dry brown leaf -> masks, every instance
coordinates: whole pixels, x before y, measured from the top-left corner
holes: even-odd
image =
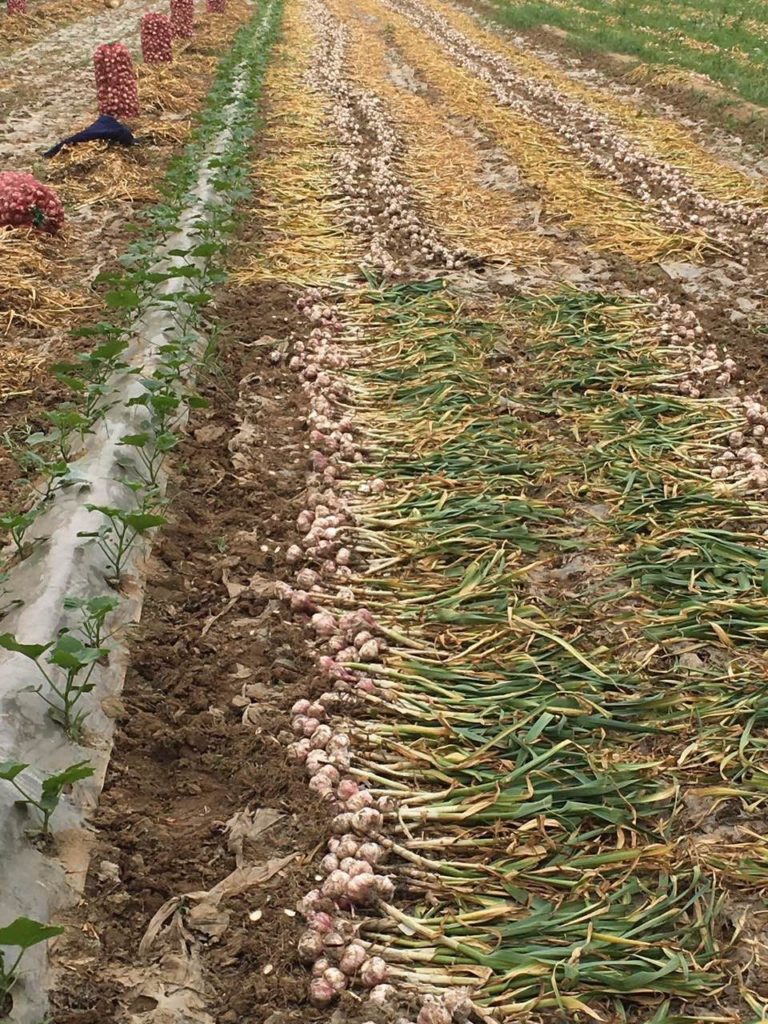
[[[154,915],[149,924],[139,946],[139,956],[145,959],[166,923],[170,926],[178,917],[177,912],[182,903],[191,900],[198,902],[203,900],[215,908],[223,898],[241,893],[257,885],[264,884],[295,858],[296,854],[281,858],[272,858],[264,862],[237,868],[222,880],[208,892],[202,891],[188,893],[173,897],[165,902]]]
[[[270,828],[285,815],[281,812],[271,808],[259,808],[253,813],[248,809],[238,812],[226,822],[225,829],[228,835],[228,848],[235,857],[238,868],[244,865],[244,845],[246,841],[254,841],[257,837]]]
[[[194,931],[202,933],[212,939],[219,939],[225,932],[230,922],[230,914],[207,902],[203,902],[194,907],[187,916],[186,921],[187,926]]]

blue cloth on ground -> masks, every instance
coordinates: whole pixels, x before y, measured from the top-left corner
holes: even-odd
[[[59,142],[42,155],[47,158],[55,156],[65,145],[96,140],[106,140],[116,142],[128,146],[134,145],[137,141],[128,127],[109,115],[102,115],[89,127]]]

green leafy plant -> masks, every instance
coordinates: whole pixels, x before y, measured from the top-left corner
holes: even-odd
[[[162,361],[153,375],[155,379],[174,383],[180,380],[188,370],[191,357],[191,351],[197,342],[197,335],[193,333],[188,335],[184,334],[160,347],[158,351]]]
[[[28,430],[20,439],[7,432],[2,435],[2,442],[25,475],[28,480],[42,496],[45,501],[69,474],[69,465],[66,459],[62,459],[58,452],[48,453],[43,449],[37,450],[37,442],[30,439],[36,436]],[[36,478],[40,478],[44,484],[42,490],[37,486]]]
[[[141,509],[130,511],[111,506],[89,505],[85,507],[90,511],[99,512],[107,520],[97,532],[81,532],[79,536],[95,538],[107,558],[112,577],[117,580],[121,578],[126,559],[137,538],[166,523],[166,518],[160,514],[148,512]]]
[[[29,687],[48,705],[51,718],[63,727],[73,740],[79,740],[86,714],[76,708],[83,695],[94,689],[90,680],[95,664],[109,653],[107,649],[86,644],[68,632],[62,632],[55,642],[46,644],[23,644],[11,633],[0,634],[0,648],[21,654],[34,663],[51,692],[52,696],[44,689],[44,684]],[[57,681],[53,673],[42,664],[41,659],[47,653],[47,665],[60,670],[64,681]]]
[[[171,429],[173,422],[179,416],[181,408],[181,398],[167,382],[153,377],[141,379],[141,383],[144,390],[143,394],[131,398],[126,405],[130,407],[143,406],[147,411],[156,430],[161,433]]]
[[[70,403],[62,403],[58,408],[45,413],[45,417],[51,425],[51,429],[46,432],[42,431],[29,434],[26,439],[27,446],[35,448],[48,445],[56,452],[58,462],[68,463],[71,456],[72,437],[76,432],[82,440],[91,426],[91,421],[77,407]]]
[[[0,780],[8,781],[19,794],[18,804],[32,807],[37,810],[41,818],[40,833],[45,836],[51,835],[50,819],[58,806],[65,788],[78,781],[93,776],[94,770],[88,761],[82,761],[72,765],[60,772],[49,776],[42,781],[40,797],[31,796],[19,783],[18,778],[24,770],[30,767],[28,763],[8,761],[0,763]]]
[[[26,512],[14,513],[10,512],[0,516],[0,528],[8,533],[19,557],[24,557],[24,538],[28,530],[33,525],[41,510],[39,506]]]
[[[61,927],[45,925],[26,917],[20,917],[0,929],[0,947],[19,947],[19,953],[10,965],[6,965],[3,953],[0,950],[0,1006],[5,998],[9,995],[16,980],[19,966],[24,955],[27,950],[39,944],[59,935],[65,930]]]
[[[140,473],[142,481],[151,487],[157,487],[160,469],[167,454],[175,448],[179,441],[179,436],[171,431],[165,431],[156,435],[147,431],[137,434],[124,435],[120,440],[121,445],[133,448],[142,468]]]
[[[73,333],[79,337],[92,337],[104,339],[95,349],[78,355],[76,362],[56,364],[52,369],[56,378],[75,392],[82,401],[82,415],[90,426],[114,403],[104,401],[111,391],[110,380],[116,372],[129,370],[129,365],[121,358],[129,344],[122,329],[107,323],[101,323],[93,327],[87,327]]]
[[[100,647],[104,639],[104,629],[106,618],[118,607],[120,600],[117,595],[106,595],[96,597],[86,598],[68,597],[64,598],[64,608],[68,610],[78,610],[82,613],[79,628],[89,644],[94,647]]]

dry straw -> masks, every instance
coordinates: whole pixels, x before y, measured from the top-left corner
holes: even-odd
[[[258,215],[263,234],[258,243],[258,253],[233,276],[242,285],[264,280],[321,284],[337,279],[353,269],[358,252],[350,248],[344,226],[344,205],[334,194],[332,159],[333,145],[320,96],[311,90],[305,79],[311,63],[314,38],[312,30],[290,4],[284,18],[284,41],[277,51],[266,80],[266,92],[269,98],[263,142],[263,153],[254,164],[254,182],[258,198]]]
[[[512,261],[517,265],[539,264],[551,254],[552,246],[546,239],[522,225],[531,216],[530,209],[495,180],[491,163],[472,140],[464,135],[461,126],[446,113],[446,108],[431,98],[428,90],[420,83],[406,84],[403,71],[381,37],[364,31],[357,22],[350,24],[350,65],[359,83],[383,99],[388,113],[404,143],[400,164],[403,178],[411,183],[416,200],[441,238],[482,258],[500,262]]]
[[[67,246],[71,241],[71,231],[67,229],[53,240],[43,236],[38,232],[16,229],[0,229],[0,332],[7,334],[10,329],[38,328],[42,330],[65,327],[90,306],[88,298],[74,283],[69,287],[61,287],[60,282],[65,263],[59,251],[62,239]]]
[[[569,98],[583,103],[610,121],[615,127],[616,131],[651,157],[666,161],[685,174],[704,196],[726,202],[737,200],[748,204],[765,205],[768,190],[706,149],[688,129],[668,117],[659,116],[650,109],[647,97],[627,97],[611,92],[609,88],[574,80],[556,66],[502,39],[498,34],[481,27],[475,18],[440,0],[429,0],[429,5],[465,35],[491,52],[503,55],[517,72],[548,83]],[[628,81],[642,81],[646,75],[640,67],[626,75]],[[678,71],[663,71],[676,81],[686,74]]]
[[[699,255],[706,243],[705,237],[670,233],[656,223],[652,213],[639,201],[615,184],[589,169],[552,132],[529,117],[499,106],[489,87],[451,62],[434,42],[422,36],[416,38],[411,23],[391,9],[368,0],[361,7],[388,25],[398,48],[405,58],[440,96],[440,101],[468,126],[472,126],[485,136],[485,144],[498,146],[520,171],[523,182],[538,189],[546,209],[566,226],[582,231],[593,248],[623,254],[642,263],[673,254]]]
[[[49,34],[56,27],[63,26],[104,10],[106,5],[103,0],[49,0],[43,3],[34,0],[26,15],[11,17],[0,14],[0,53],[8,55],[29,45]]]

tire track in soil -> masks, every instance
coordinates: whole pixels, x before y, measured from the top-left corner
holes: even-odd
[[[172,526],[166,527],[155,551],[143,617],[132,643],[132,664],[122,698],[113,757],[95,824],[98,832],[84,902],[73,915],[55,957],[61,983],[53,998],[56,1024],[101,1024],[112,1021],[163,1019],[157,965],[175,954],[178,931],[156,944],[146,965],[136,953],[150,918],[167,899],[186,892],[209,889],[236,867],[226,841],[225,822],[243,809],[275,808],[285,816],[255,843],[246,843],[247,863],[296,854],[299,860],[269,883],[225,902],[231,923],[220,940],[208,942],[184,914],[179,920],[201,945],[205,983],[197,1018],[229,1024],[264,1021],[266,1002],[273,1008],[303,1006],[306,988],[305,972],[295,957],[301,922],[285,913],[311,885],[311,859],[327,833],[326,814],[308,791],[301,771],[285,763],[286,710],[297,696],[325,688],[310,679],[311,665],[301,625],[285,617],[282,603],[264,593],[284,572],[279,552],[293,542],[306,472],[304,398],[291,371],[268,363],[254,339],[274,324],[282,334],[303,332],[287,289],[264,283],[224,291],[222,346],[214,371],[200,390],[211,403],[208,411],[195,414],[176,463],[177,475],[172,484]],[[206,630],[211,618],[224,611],[232,585],[256,579],[254,591],[245,589],[231,609]],[[262,919],[253,923],[247,916],[258,909]]]

